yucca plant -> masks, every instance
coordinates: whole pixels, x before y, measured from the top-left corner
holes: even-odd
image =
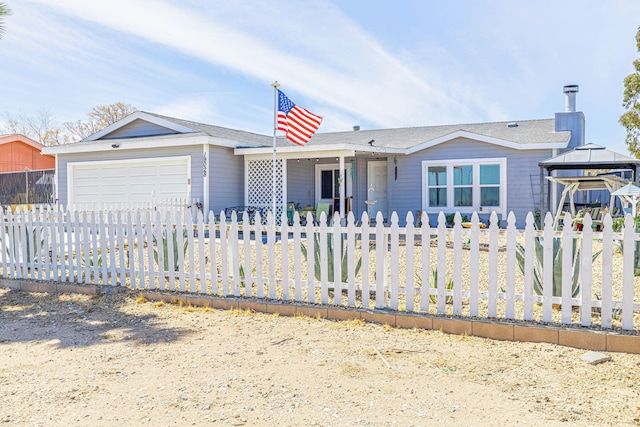
[[[35,250],[35,258],[39,258],[39,252],[41,252],[44,246],[44,239],[41,238],[39,243],[37,239],[37,234],[36,227],[31,227],[25,226],[26,232],[26,238],[24,242],[26,249],[27,257],[25,261],[29,264],[32,260],[33,253]],[[21,235],[20,239],[14,240],[15,251],[20,251],[18,244],[22,237]],[[40,227],[40,232],[43,233],[43,227]],[[7,246],[7,253],[9,249]]]
[[[563,251],[562,242],[560,237],[553,237],[553,248],[552,261],[553,265],[552,296],[557,297],[562,297],[562,265]],[[533,282],[534,292],[538,295],[543,295],[543,271],[544,237],[538,236],[534,238],[535,253],[534,251]],[[580,268],[581,264],[580,249],[577,244],[577,239],[572,239],[572,271],[571,281],[572,297],[574,298],[580,293]],[[526,249],[520,244],[516,242],[516,260],[521,271],[524,275],[524,262]],[[598,251],[592,255],[592,262],[600,255],[601,251]]]
[[[328,282],[334,282],[334,251],[333,234],[328,232],[327,237],[327,264]],[[348,281],[348,267],[347,244],[346,239],[342,233],[340,237],[341,257],[341,283]],[[314,275],[316,280],[321,281],[321,267],[322,265],[320,257],[320,237],[319,233],[314,233]],[[361,256],[356,260],[355,271],[356,277],[361,268],[362,262],[362,258]],[[307,253],[307,249],[305,245],[301,243],[301,251],[306,261],[308,261]],[[372,247],[369,245],[369,252]]]
[[[174,266],[174,271],[179,271],[179,257],[177,235],[177,231],[174,227],[172,230],[173,256]],[[165,229],[162,234],[162,244],[164,271],[169,271],[168,248],[167,230]],[[183,260],[187,252],[188,246],[187,231],[183,229]],[[158,264],[158,245],[156,236],[154,234],[153,238],[154,248],[153,247],[154,255],[154,259]]]
[[[431,273],[432,278],[430,284],[430,288],[435,289],[437,288],[438,278],[438,272],[435,268]],[[445,277],[445,289],[448,291],[453,289],[454,283],[452,279]],[[420,288],[422,285],[422,278],[420,274],[416,273],[416,285]],[[432,303],[437,303],[437,295],[431,294],[430,293],[429,298]],[[453,302],[453,296],[447,296],[445,302],[449,304]]]
[[[636,241],[634,245],[635,245],[634,258],[634,275],[639,277],[640,273],[640,241]],[[613,220],[612,227],[612,231],[617,232],[622,232],[624,225],[624,217],[620,217]],[[640,232],[640,215],[634,218],[635,222],[635,226],[636,232]],[[620,240],[617,245],[622,253],[624,246],[624,241]]]

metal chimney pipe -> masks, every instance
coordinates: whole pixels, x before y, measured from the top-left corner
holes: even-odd
[[[565,112],[576,112],[576,94],[579,90],[579,85],[567,85],[563,87],[563,91],[566,95],[565,102]]]

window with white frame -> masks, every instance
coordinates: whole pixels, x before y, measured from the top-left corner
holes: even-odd
[[[340,184],[339,180],[340,176],[339,171],[339,164],[317,164],[315,170],[316,202],[332,202],[334,197],[338,197]],[[346,168],[343,172],[343,177],[345,177],[345,196],[348,197],[352,195],[352,183],[351,176]]]
[[[458,211],[465,213],[470,213],[474,211],[495,211],[499,214],[506,215],[506,158],[491,158],[485,159],[431,160],[422,162],[423,168],[423,210],[434,213],[445,210]]]

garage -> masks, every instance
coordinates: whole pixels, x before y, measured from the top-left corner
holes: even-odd
[[[130,159],[119,161],[73,162],[68,164],[69,192],[69,204],[76,204],[101,205],[115,203],[133,204],[150,201],[154,194],[157,200],[165,199],[186,198],[190,196],[190,160],[189,156],[156,158]]]

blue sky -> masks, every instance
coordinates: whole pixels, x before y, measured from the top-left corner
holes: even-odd
[[[547,118],[564,109],[563,85],[580,84],[576,107],[586,115],[586,140],[625,153],[624,130],[619,124],[624,77],[633,71],[632,61],[638,57],[634,39],[640,20],[640,0],[488,1],[397,0],[392,2],[303,0],[235,1],[161,0],[4,0],[14,13],[6,19],[6,32],[0,43],[0,113],[33,114],[46,109],[58,122],[82,120],[93,106],[125,101],[141,110],[270,135],[273,130],[273,80],[279,80],[282,90],[296,103],[324,117],[320,132],[348,130],[359,124],[362,129]]]

